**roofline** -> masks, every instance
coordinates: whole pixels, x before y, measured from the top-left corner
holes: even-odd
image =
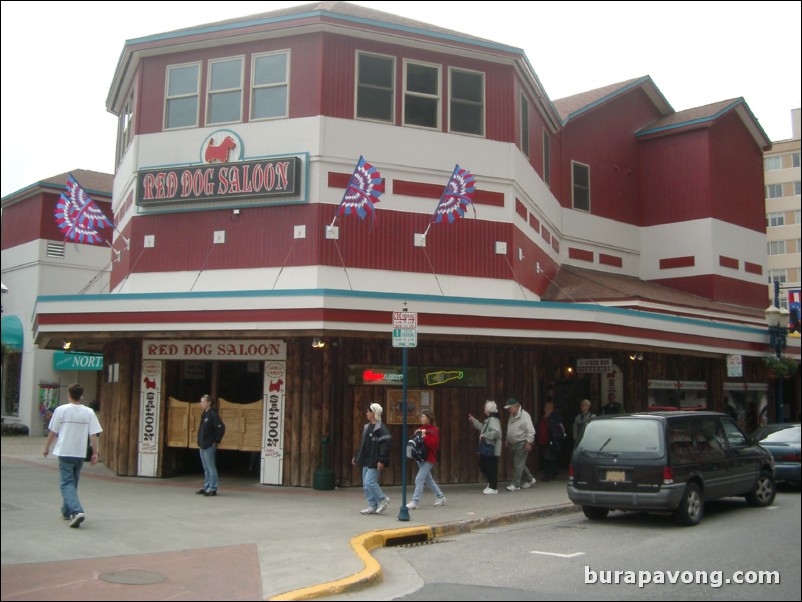
[[[772,143],[769,137],[762,128],[743,97],[739,97],[713,115],[685,121],[679,123],[641,130],[636,133],[636,137],[662,133],[677,129],[695,126],[713,122],[732,110],[742,109],[747,112],[750,119],[756,131],[751,132],[758,142],[758,138],[762,138],[761,148],[770,148]]]
[[[571,120],[603,104],[613,98],[645,84],[650,84],[656,94],[665,104],[665,108],[670,113],[674,112],[673,108],[656,85],[650,76],[646,75],[631,82],[617,89],[603,97],[594,101],[571,113],[561,122],[563,126]]]

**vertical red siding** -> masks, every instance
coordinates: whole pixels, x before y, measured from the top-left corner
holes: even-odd
[[[641,174],[639,168],[638,143],[635,136],[637,130],[656,119],[659,115],[652,102],[639,87],[593,110],[568,122],[562,133],[562,155],[552,154],[552,165],[560,161],[565,176],[561,184],[561,202],[564,207],[571,207],[571,160],[590,165],[591,214],[629,224],[640,225],[640,184]],[[557,173],[551,187],[556,190],[559,181]]]

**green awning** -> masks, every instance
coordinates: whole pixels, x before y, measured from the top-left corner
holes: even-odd
[[[74,370],[89,370],[98,371],[103,369],[103,355],[98,353],[69,352],[67,351],[56,351],[53,356],[53,367],[55,371]]]
[[[24,341],[24,337],[22,324],[19,318],[15,316],[2,316],[2,344],[12,351],[22,351]]]

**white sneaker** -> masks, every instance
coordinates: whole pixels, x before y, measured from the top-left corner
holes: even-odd
[[[378,507],[375,512],[379,514],[380,514],[384,513],[388,506],[390,502],[391,501],[389,497],[385,496],[379,503]]]
[[[531,480],[522,484],[522,488],[527,489],[531,487],[532,485],[536,483],[536,480],[533,476]]]
[[[521,488],[512,483],[506,487],[507,490],[512,492],[517,491],[519,491]]]
[[[407,502],[406,507],[408,509],[417,509],[419,506],[417,502],[412,501],[408,503]]]
[[[498,494],[498,490],[496,489],[491,489],[489,486],[483,490],[483,493],[489,495]]]
[[[446,501],[445,495],[440,497],[436,498],[433,505],[436,507],[445,505]]]
[[[81,523],[85,520],[85,514],[82,512],[78,512],[72,516],[68,527],[75,528],[79,528]]]
[[[369,507],[367,507],[360,511],[362,515],[368,515],[377,513],[376,509]]]

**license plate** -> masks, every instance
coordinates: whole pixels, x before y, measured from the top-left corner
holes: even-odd
[[[606,473],[606,480],[614,482],[625,482],[625,471],[615,471],[607,470]]]

